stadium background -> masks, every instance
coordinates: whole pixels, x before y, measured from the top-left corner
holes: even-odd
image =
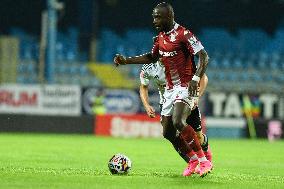
[[[127,66],[116,68],[112,65],[113,56],[118,52],[128,56],[145,53],[151,49],[152,43],[152,37],[156,35],[152,25],[151,11],[156,2],[129,1],[119,0],[94,1],[90,0],[78,1],[63,1],[52,4],[57,1],[3,1],[5,6],[1,6],[1,100],[0,109],[2,122],[0,130],[6,131],[79,132],[89,133],[94,131],[93,127],[112,127],[112,122],[103,124],[99,121],[96,126],[95,104],[102,99],[105,107],[102,111],[108,114],[112,114],[112,119],[122,114],[129,114],[122,119],[130,124],[121,124],[120,127],[135,127],[131,122],[138,120],[141,128],[141,133],[136,133],[137,136],[142,135],[146,125],[153,120],[136,117],[136,114],[143,114],[144,110],[138,95],[140,65]],[[284,34],[283,1],[207,1],[171,1],[176,11],[176,21],[190,28],[203,43],[210,56],[210,62],[207,72],[209,79],[209,83],[206,95],[202,98],[201,109],[207,119],[208,131],[212,137],[248,137],[247,120],[251,115],[254,119],[257,135],[261,137],[266,137],[268,128],[281,135],[284,110],[283,85],[284,81]],[[150,93],[150,101],[158,111],[158,94],[152,86]],[[156,135],[150,131],[144,131],[150,135]],[[87,124],[77,124],[83,121]],[[49,121],[44,121],[47,116]],[[136,135],[129,133],[124,135]],[[97,95],[102,95],[101,99]]]

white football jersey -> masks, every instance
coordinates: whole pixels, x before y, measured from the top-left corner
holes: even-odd
[[[150,82],[150,80],[152,80],[155,86],[158,88],[160,97],[160,104],[163,104],[163,95],[165,91],[166,84],[165,75],[164,73],[165,69],[163,65],[158,61],[159,62],[148,64],[144,64],[142,67],[140,74],[140,80],[142,85],[148,86]]]

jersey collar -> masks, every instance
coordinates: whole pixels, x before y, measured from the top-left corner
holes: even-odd
[[[179,24],[175,22],[174,24],[174,28],[171,30],[165,33],[167,35],[174,31],[175,29],[176,31],[179,26]]]

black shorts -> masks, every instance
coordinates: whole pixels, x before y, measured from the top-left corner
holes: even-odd
[[[187,124],[191,126],[194,130],[196,132],[198,132],[202,130],[201,123],[201,114],[198,107],[197,106],[194,110],[193,109],[191,113],[188,117],[186,121]]]
[[[188,117],[186,121],[187,124],[191,126],[194,130],[196,132],[200,132],[202,130],[201,123],[201,114],[198,107],[197,106],[194,110],[193,109],[191,113]],[[160,104],[160,113],[162,109],[162,104]]]

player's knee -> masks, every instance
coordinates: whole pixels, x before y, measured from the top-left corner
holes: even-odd
[[[170,121],[170,119],[164,116],[162,116],[162,120],[161,118],[160,122],[162,126],[167,128],[169,126],[170,122],[169,119]]]
[[[173,118],[173,125],[177,130],[182,131],[185,126],[185,123],[180,119]]]
[[[174,133],[166,131],[163,132],[163,137],[168,140],[172,143],[174,142],[175,138],[176,137]]]
[[[170,123],[169,120],[164,118],[164,119],[161,120],[161,123],[163,127],[163,137],[170,141],[171,143],[174,139],[176,134],[176,131]]]

